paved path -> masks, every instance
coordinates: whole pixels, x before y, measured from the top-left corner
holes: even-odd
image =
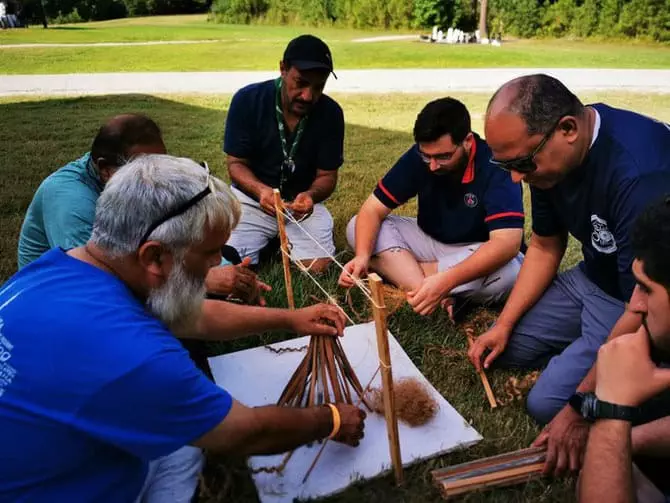
[[[491,92],[508,80],[520,75],[542,72],[554,75],[575,91],[603,90],[670,93],[670,70],[568,69],[473,69],[341,70],[337,71],[338,79],[330,79],[326,88],[329,93],[446,92]],[[273,71],[254,72],[116,73],[0,76],[0,96],[33,95],[76,95],[142,93],[151,94],[168,93],[232,93],[246,84],[275,77],[277,73]]]
[[[214,39],[192,40],[173,40],[165,41],[161,40],[151,41],[145,41],[105,42],[83,43],[30,43],[0,44],[0,50],[5,49],[47,48],[98,47],[139,46],[174,45],[203,44],[235,41],[235,42],[256,40],[251,38],[236,38],[234,39]],[[378,36],[374,37],[353,39],[351,42],[358,43],[365,43],[408,40],[420,40],[419,35],[392,35],[388,36]]]

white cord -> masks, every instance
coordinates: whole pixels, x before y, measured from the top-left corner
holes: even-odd
[[[293,223],[309,238],[324,252],[326,257],[333,261],[340,269],[343,272],[349,274],[341,263],[323,247],[319,241],[315,238],[288,212],[284,210],[284,216],[292,223]],[[372,297],[371,292],[359,278],[355,278],[350,275],[356,285],[370,301],[375,307],[382,308],[378,306]],[[296,260],[289,256],[289,257],[294,263],[299,264]]]

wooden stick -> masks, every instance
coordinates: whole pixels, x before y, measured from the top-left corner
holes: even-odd
[[[403,469],[399,441],[398,425],[395,404],[391,364],[385,306],[381,279],[375,272],[368,275],[373,300],[372,307],[376,329],[378,350],[382,376],[382,390],[390,453],[395,475],[396,484],[400,485],[403,481]]]
[[[487,398],[492,409],[497,407],[497,402],[487,377],[484,371],[482,370],[477,372],[482,382]],[[470,332],[466,331],[468,342],[468,346],[471,348],[474,343],[474,338]]]
[[[295,309],[295,307],[290,266],[288,239],[286,233],[284,212],[283,214],[284,206],[279,189],[273,189],[274,196],[276,217],[278,228],[278,232],[280,239],[280,245],[283,251],[282,255],[284,276],[285,282],[288,305],[291,310]]]
[[[317,463],[327,444],[329,439],[325,438],[321,447],[307,471],[302,481],[303,485],[304,484],[313,470]],[[368,383],[363,391],[364,396],[368,391],[377,374],[380,370],[382,366],[378,366],[377,369],[370,379]],[[359,408],[363,401],[363,397],[361,397],[355,406]]]

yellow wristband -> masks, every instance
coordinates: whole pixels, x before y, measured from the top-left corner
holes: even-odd
[[[328,403],[327,404],[330,408],[332,413],[333,425],[333,429],[328,438],[333,439],[339,432],[341,425],[341,420],[339,412],[337,408],[334,404]]]

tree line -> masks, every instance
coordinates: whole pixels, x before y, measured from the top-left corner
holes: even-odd
[[[187,14],[208,12],[213,0],[21,0],[20,5],[21,16],[27,21],[34,23],[42,23],[44,14],[50,22],[59,23],[69,23],[113,19],[134,16],[181,14]]]
[[[474,31],[480,24],[480,15],[483,6],[489,34],[493,36],[510,35],[524,37],[546,36],[557,37],[631,37],[670,42],[670,0],[230,0],[24,0],[23,7],[37,17],[43,9],[49,19],[64,22],[107,19],[128,16],[210,12],[210,19],[223,23],[248,23],[297,24],[318,26],[329,25],[363,28],[396,29],[427,29],[436,25],[444,29],[454,27],[466,31]]]
[[[670,0],[376,0],[214,0],[211,10],[215,19],[221,22],[234,23],[266,22],[275,23],[333,24],[359,28],[429,28],[436,25],[444,29],[451,27],[473,32],[479,25],[481,7],[488,8],[485,16],[490,36],[513,35],[523,37],[547,36],[604,37],[637,37],[666,42],[670,40]]]

